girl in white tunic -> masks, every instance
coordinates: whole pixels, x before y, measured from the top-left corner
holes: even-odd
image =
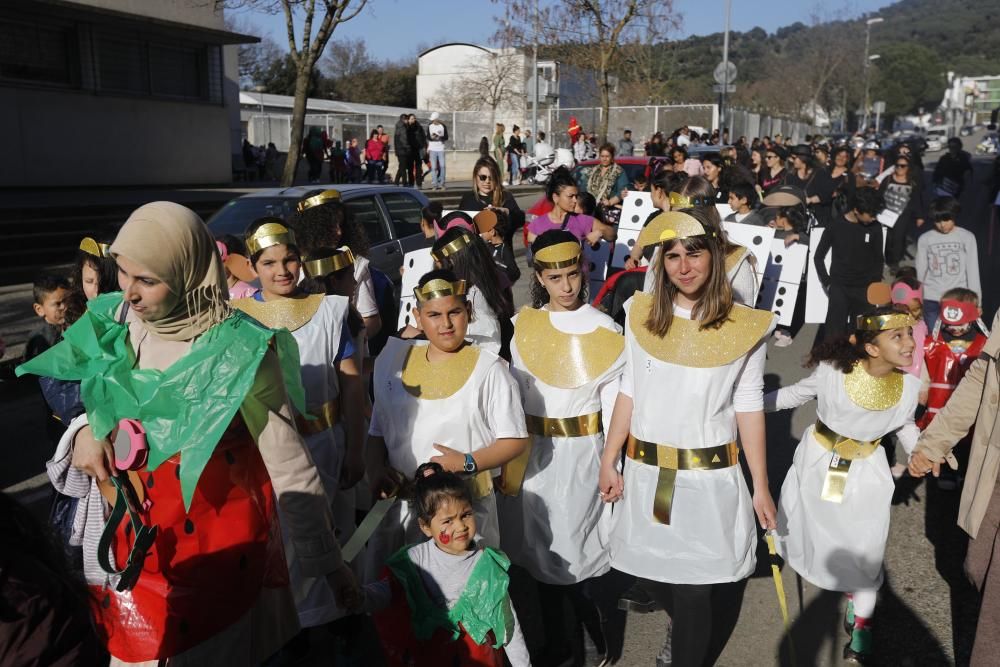
[[[756,540],[755,516],[768,530],[775,526],[775,507],[768,490],[762,393],[765,347],[762,341],[773,327],[773,315],[734,304],[731,287],[725,275],[723,241],[698,211],[662,213],[644,229],[642,241],[660,241],[662,260],[653,266],[654,293],[637,293],[626,305],[626,365],[601,463],[600,492],[607,502],[616,502],[610,544],[613,570],[639,577],[673,617],[672,645],[674,665],[713,664],[738,619],[742,586],[738,583],[754,571]],[[738,463],[737,435],[741,442],[753,480],[753,496],[749,493]],[[623,447],[627,454],[622,474],[617,467]]]
[[[269,327],[289,329],[298,345],[308,416],[298,414],[296,422],[318,470],[338,526],[337,538],[343,544],[353,532],[355,507],[352,495],[345,492],[357,483],[363,473],[363,393],[354,354],[354,344],[347,322],[350,305],[346,297],[306,294],[297,281],[302,262],[294,235],[276,218],[261,218],[249,227],[246,240],[251,262],[261,281],[262,290],[253,296],[234,301],[233,305]],[[332,592],[324,579],[304,577],[297,567],[290,541],[286,539],[286,551],[300,625],[305,628],[323,625],[345,615],[346,611],[336,605]]]
[[[509,288],[501,287],[500,275],[485,242],[475,234],[459,227],[451,227],[433,244],[432,253],[437,268],[446,269],[454,273],[458,279],[466,282],[468,293],[467,297],[472,309],[466,338],[482,348],[509,360],[509,346],[512,329],[510,319],[514,312]]]
[[[809,377],[766,396],[769,409],[790,409],[817,398],[817,422],[807,429],[794,455],[793,464],[781,489],[778,518],[778,548],[789,565],[811,583],[823,589],[849,593],[846,627],[852,638],[844,649],[844,658],[863,662],[870,651],[872,617],[883,576],[883,557],[887,540],[894,483],[880,439],[894,430],[908,453],[914,448],[919,432],[913,420],[921,381],[902,370],[911,365],[915,345],[912,336],[913,321],[909,313],[884,306],[858,318],[855,334],[820,345],[812,354],[809,362],[817,367]]]
[[[570,231],[551,230],[539,235],[531,246],[535,271],[531,287],[532,307],[526,307],[516,316],[511,351],[511,371],[520,388],[532,443],[527,453],[506,467],[503,492],[512,496],[499,496],[502,546],[514,563],[526,569],[538,583],[549,662],[556,664],[570,655],[571,648],[564,629],[563,605],[568,595],[578,619],[586,625],[600,654],[605,649],[594,603],[589,599],[584,582],[607,572],[611,565],[606,540],[611,511],[596,494],[605,427],[610,418],[624,363],[624,337],[612,319],[584,302],[581,244]]]
[[[375,400],[366,450],[367,475],[375,498],[393,496],[403,478],[412,478],[418,466],[428,461],[438,462],[448,471],[466,473],[472,486],[478,531],[484,545],[499,547],[500,533],[493,492],[493,478],[501,466],[520,455],[528,445],[524,414],[517,386],[500,357],[465,341],[471,306],[466,300],[466,285],[449,271],[437,270],[424,275],[414,292],[418,304],[412,314],[428,341],[390,339],[376,361],[373,382]],[[405,544],[414,542],[421,536],[413,509],[406,499],[396,501],[369,540],[366,555],[366,578],[370,581],[379,575],[386,559]]]

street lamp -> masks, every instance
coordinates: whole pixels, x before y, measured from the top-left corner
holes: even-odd
[[[865,85],[864,106],[862,132],[867,130],[869,119],[869,104],[870,62],[874,59],[869,57],[870,34],[871,26],[885,21],[880,17],[871,18],[866,21],[866,35],[864,65]]]

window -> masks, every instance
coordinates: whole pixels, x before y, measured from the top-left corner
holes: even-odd
[[[180,46],[168,46],[157,44],[149,44],[149,64],[151,91],[154,95],[189,98],[205,98],[205,86],[203,49]]]
[[[97,88],[104,91],[149,94],[148,66],[145,45],[137,39],[130,39],[126,36],[101,34],[95,42],[98,78]]]
[[[395,193],[391,194],[383,194],[382,199],[388,211],[396,237],[402,239],[412,235],[421,233],[420,225],[422,205],[417,199],[407,194]]]
[[[375,245],[389,240],[387,229],[383,221],[382,216],[374,196],[364,196],[345,201],[345,208],[354,221],[361,224],[366,234],[370,245]]]
[[[77,78],[79,61],[74,28],[69,25],[60,26],[57,22],[41,23],[31,23],[0,17],[0,79],[6,79],[41,83],[71,85]]]

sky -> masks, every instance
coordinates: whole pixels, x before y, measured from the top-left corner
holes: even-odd
[[[369,5],[354,19],[337,27],[334,39],[364,39],[371,55],[377,60],[414,60],[421,47],[425,48],[448,42],[467,42],[487,44],[497,27],[495,18],[503,7],[488,0],[431,0],[425,3],[414,0],[369,0]],[[731,30],[747,31],[758,25],[769,32],[798,21],[809,24],[811,14],[822,4],[817,0],[732,0]],[[674,0],[675,9],[682,15],[682,26],[676,37],[711,34],[724,29],[724,0]],[[259,12],[227,10],[227,15],[241,18],[260,31],[260,36],[271,36],[281,47],[288,48],[283,14],[270,16]],[[849,7],[852,16],[874,11],[893,3],[887,0],[835,0],[821,5],[832,8]]]

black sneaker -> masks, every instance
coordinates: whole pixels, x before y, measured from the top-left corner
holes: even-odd
[[[663,608],[648,593],[639,583],[634,583],[632,587],[621,596],[618,603],[619,610],[630,611],[640,613],[648,613],[661,610]]]

